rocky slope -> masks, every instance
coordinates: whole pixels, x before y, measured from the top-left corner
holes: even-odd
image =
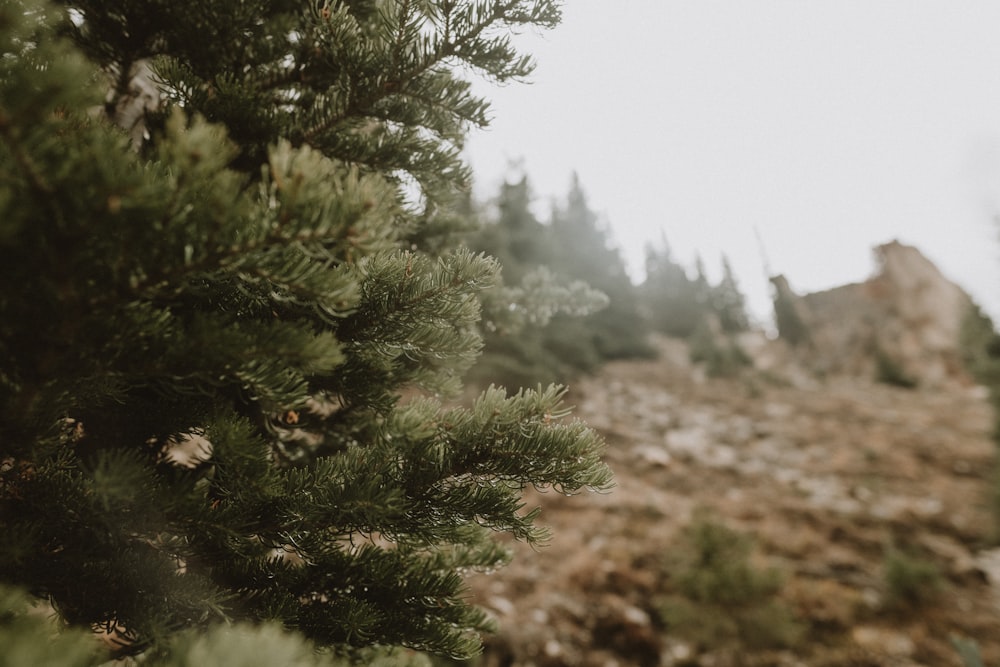
[[[492,611],[502,627],[479,662],[481,666],[692,665],[938,666],[964,664],[958,648],[975,641],[984,664],[1000,664],[1000,553],[992,547],[994,521],[990,509],[995,447],[989,437],[993,418],[983,391],[975,386],[906,390],[863,380],[750,371],[738,378],[711,379],[689,364],[685,345],[661,339],[659,361],[618,362],[573,387],[576,415],[604,433],[618,486],[612,493],[566,498],[552,492],[529,496],[529,503],[543,506],[542,520],[554,529],[553,543],[535,553],[517,545],[512,566],[471,580],[476,601]],[[752,539],[750,553],[728,548],[743,543],[741,535]]]

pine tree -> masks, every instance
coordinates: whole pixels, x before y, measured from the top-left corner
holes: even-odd
[[[739,289],[728,258],[723,254],[722,261],[723,275],[718,285],[713,287],[711,293],[711,302],[712,308],[717,317],[722,331],[729,334],[742,332],[749,330],[749,321],[745,306],[745,297]]]
[[[708,279],[703,259],[698,252],[695,258],[695,277],[693,281],[692,289],[694,293],[694,302],[703,307],[711,303],[712,297],[712,287]]]
[[[149,662],[171,654],[179,635],[233,622],[283,628],[343,654],[377,645],[400,645],[462,657],[475,653],[489,618],[464,598],[461,572],[500,565],[508,556],[489,534],[500,530],[534,543],[546,536],[520,498],[524,487],[546,485],[568,493],[611,484],[595,432],[565,418],[559,387],[509,396],[490,389],[469,407],[444,408],[436,395],[454,393],[479,350],[480,293],[497,282],[497,261],[450,245],[455,197],[467,176],[458,156],[467,129],[485,123],[487,106],[456,72],[474,70],[497,82],[526,77],[532,64],[510,46],[512,29],[555,26],[559,8],[548,0],[330,2],[225,0],[203,3],[156,0],[69,0],[59,9],[34,0],[6,0],[0,4],[0,510],[0,581],[49,602],[69,626],[100,629],[113,642],[112,656],[143,654]],[[420,387],[423,397],[403,402],[401,392]]]
[[[648,342],[648,324],[641,315],[636,291],[627,273],[625,263],[617,249],[613,247],[609,232],[600,223],[598,214],[591,209],[577,175],[573,174],[565,207],[555,206],[552,215],[552,230],[556,254],[553,265],[558,272],[572,279],[581,280],[608,296],[608,307],[587,317],[581,324],[599,359],[604,360],[652,356],[653,351]],[[569,322],[564,319],[553,326],[569,326]]]
[[[469,246],[502,259],[505,286],[493,291],[487,315],[491,327],[485,338],[484,362],[472,371],[475,378],[516,387],[569,378],[596,370],[605,360],[653,355],[653,351],[647,341],[648,327],[639,307],[636,291],[628,276],[621,255],[612,247],[609,235],[587,203],[585,194],[575,174],[564,206],[554,205],[548,225],[539,221],[531,210],[532,196],[527,177],[503,184],[497,197],[494,218],[486,220],[481,231],[469,238]],[[522,303],[558,303],[560,308],[509,310],[511,285]]]
[[[801,305],[798,297],[792,290],[786,278],[782,275],[776,275],[769,280],[772,286],[772,299],[774,310],[775,323],[780,338],[786,341],[793,347],[810,345],[811,340],[811,334],[800,311]]]
[[[532,210],[532,192],[528,177],[523,175],[519,180],[504,182],[492,206],[493,214],[484,214],[485,219],[479,231],[466,239],[469,246],[499,259],[503,267],[502,282],[484,293],[484,349],[482,357],[470,374],[470,381],[483,385],[493,383],[508,387],[520,387],[570,379],[582,365],[590,370],[600,362],[589,348],[577,353],[583,339],[577,330],[559,338],[574,348],[571,352],[557,345],[553,348],[553,320],[562,316],[578,329],[581,316],[606,306],[607,297],[580,281],[570,281],[554,274],[550,267],[557,258],[550,226],[539,222]]]
[[[505,283],[517,286],[540,266],[551,266],[554,256],[554,250],[548,229],[536,218],[531,209],[532,199],[532,189],[527,175],[523,175],[517,180],[503,182],[495,201],[495,218],[485,222],[470,244],[477,249],[481,248],[500,261]]]
[[[646,276],[640,291],[647,312],[654,329],[673,337],[688,338],[703,324],[708,310],[711,291],[699,259],[697,280],[691,281],[684,267],[674,260],[665,236],[658,247],[651,244],[646,245]]]

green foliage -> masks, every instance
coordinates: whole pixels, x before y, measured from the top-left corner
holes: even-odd
[[[599,368],[601,361],[587,344],[584,336],[580,335],[580,324],[572,319],[560,323],[556,341],[547,327],[527,326],[515,334],[508,331],[502,334],[486,334],[487,345],[481,359],[469,374],[469,382],[474,385],[482,385],[492,383],[507,387],[529,387],[575,377],[581,372],[590,372]]]
[[[555,205],[552,212],[551,225],[554,252],[553,270],[571,279],[583,281],[607,295],[609,301],[607,307],[589,316],[581,323],[596,356],[603,361],[614,359],[651,357],[654,351],[648,342],[649,327],[641,314],[636,290],[627,274],[625,265],[607,230],[589,204],[578,178],[574,173],[564,206]]]
[[[758,569],[751,564],[752,543],[747,537],[704,515],[699,515],[684,529],[680,542],[667,561],[666,566],[674,592],[661,600],[660,615],[669,632],[674,632],[705,647],[717,648],[735,642],[750,648],[768,648],[794,646],[801,637],[802,629],[778,595],[782,586],[782,577],[776,569]]]
[[[752,365],[752,360],[732,337],[722,334],[716,334],[706,322],[698,326],[689,339],[689,353],[692,363],[704,363],[707,373],[711,377],[732,377],[738,374],[740,370]]]
[[[694,281],[689,278],[685,269],[673,259],[668,243],[664,238],[659,248],[652,245],[646,246],[646,278],[641,287],[642,300],[654,329],[672,337],[689,338],[703,322],[710,308],[711,289],[699,260],[697,277]]]
[[[486,221],[481,231],[468,239],[469,246],[501,259],[505,284],[488,292],[485,299],[486,313],[485,351],[471,376],[477,383],[493,382],[516,387],[566,379],[593,370],[609,359],[648,356],[654,353],[646,339],[648,331],[621,258],[587,204],[584,193],[575,177],[564,208],[554,207],[550,224],[539,223],[531,210],[530,189],[527,178],[503,184],[496,202],[497,219]],[[529,308],[541,298],[541,303],[559,303],[559,309]],[[529,306],[511,307],[516,303]]]
[[[771,279],[773,290],[773,302],[775,322],[780,338],[784,340],[793,346],[807,345],[811,337],[809,330],[797,308],[797,298],[792,292],[784,276],[777,276]]]
[[[978,305],[972,304],[962,320],[960,332],[960,348],[965,368],[977,382],[989,389],[991,401],[995,408],[1000,405],[1000,337],[991,318],[984,313]],[[996,431],[1000,435],[1000,426]]]
[[[667,240],[663,238],[659,247],[646,245],[646,279],[640,289],[641,298],[653,328],[669,336],[688,339],[698,350],[692,351],[699,361],[705,361],[717,356],[724,351],[714,349],[715,342],[705,337],[715,328],[731,341],[727,348],[732,348],[731,335],[749,330],[749,320],[745,307],[745,298],[740,291],[727,258],[722,258],[723,276],[717,285],[710,285],[700,256],[696,262],[696,276],[691,280],[685,268],[673,259]],[[730,361],[739,362],[736,358],[724,360],[724,366]]]
[[[918,383],[913,377],[906,373],[900,364],[890,355],[881,348],[875,349],[875,357],[876,367],[875,372],[877,381],[886,384],[897,387],[908,389],[912,389],[916,387]]]
[[[961,659],[963,667],[984,667],[979,648],[978,643],[974,640],[958,636],[954,634],[950,636],[950,641]]]
[[[745,298],[740,291],[727,256],[722,257],[723,276],[719,283],[711,289],[710,299],[712,308],[718,319],[722,331],[731,334],[749,330],[749,322],[745,307]]]
[[[994,441],[1000,446],[1000,339],[993,322],[977,305],[973,304],[963,319],[960,331],[960,347],[966,368],[974,379],[989,390],[989,398],[994,410]],[[994,523],[992,540],[1000,540],[1000,461],[995,461],[992,473],[992,482],[993,486],[991,502],[993,511]]]
[[[972,304],[962,319],[960,331],[960,347],[966,369],[978,382],[988,387],[1000,386],[1000,339],[991,318],[976,304]]]
[[[781,579],[777,571],[772,569],[761,571],[752,568],[749,559],[752,549],[752,543],[747,537],[708,517],[698,517],[684,531],[683,537],[687,551],[681,558],[675,577],[679,590],[687,597],[697,602],[739,605],[750,603],[775,594],[780,589]]]
[[[749,321],[745,309],[745,299],[739,289],[728,260],[723,256],[723,276],[718,285],[711,285],[705,274],[703,263],[699,257],[696,263],[696,277],[691,279],[684,268],[672,259],[669,246],[664,237],[660,247],[647,246],[646,279],[640,290],[641,297],[653,327],[669,336],[684,338],[688,340],[690,360],[695,363],[704,363],[706,371],[710,377],[733,377],[753,362],[737,343],[735,335],[749,329]]]
[[[317,647],[298,633],[289,632],[277,624],[269,623],[256,626],[241,624],[230,626],[217,626],[204,633],[187,633],[177,638],[163,654],[153,659],[153,663],[165,667],[193,667],[201,665],[224,665],[236,667],[256,667],[260,665],[278,665],[290,667],[348,667],[359,664],[375,667],[430,667],[431,663],[427,656],[411,651],[379,647],[362,650],[350,658],[318,652]]]
[[[486,392],[472,407],[446,409],[434,398],[401,401],[402,392],[454,393],[480,350],[481,294],[498,282],[499,264],[487,256],[449,247],[450,213],[465,174],[457,156],[467,127],[484,122],[485,105],[454,70],[468,67],[498,81],[523,77],[532,65],[509,47],[511,29],[555,24],[559,8],[550,1],[337,3],[225,0],[213,3],[66,1],[67,13],[33,0],[0,3],[0,301],[0,580],[46,600],[70,627],[103,629],[117,644],[106,658],[142,654],[150,661],[211,644],[258,646],[285,628],[345,658],[392,644],[458,656],[473,655],[491,622],[467,600],[461,573],[504,563],[507,552],[490,537],[497,530],[534,543],[546,537],[520,499],[527,486],[552,486],[566,493],[611,485],[597,433],[564,418],[559,388],[520,393]],[[143,68],[151,66],[162,103],[124,126]],[[259,652],[282,664],[312,664],[295,638]],[[183,641],[221,625],[235,625],[236,631]],[[247,627],[258,628],[258,640],[240,639]]]
[[[554,257],[554,248],[546,226],[539,221],[531,210],[532,196],[530,185],[527,177],[523,175],[519,181],[505,181],[501,185],[495,201],[495,214],[483,223],[478,233],[469,238],[468,244],[472,247],[484,251],[497,258],[502,263],[505,282],[509,285],[516,285],[540,266],[550,266]]]
[[[410,651],[379,647],[363,650],[351,659],[337,656],[330,652],[322,653],[299,633],[289,632],[274,622],[255,626],[247,624],[219,625],[204,632],[187,632],[178,634],[156,652],[145,655],[142,663],[164,667],[195,667],[207,665],[230,665],[234,667],[256,667],[260,665],[280,665],[284,667],[346,667],[359,662],[376,667],[430,667],[431,661],[427,656]],[[34,606],[30,596],[16,589],[0,588],[0,640],[5,648],[0,658],[1,667],[21,667],[29,665],[44,665],[48,667],[89,667],[103,662],[99,650],[101,643],[96,635],[80,630],[60,628],[50,612]]]
[[[933,562],[921,556],[893,548],[886,552],[883,563],[883,572],[886,589],[886,604],[888,608],[904,610],[932,601],[941,593],[944,581],[940,568]]]
[[[0,641],[4,649],[0,654],[0,667],[20,667],[30,665],[44,665],[48,667],[89,667],[98,661],[98,643],[87,631],[62,629],[52,617],[51,611],[37,608],[31,597],[22,591],[0,585]]]

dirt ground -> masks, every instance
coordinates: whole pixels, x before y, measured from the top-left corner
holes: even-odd
[[[689,364],[683,344],[660,340],[661,356],[658,361],[618,362],[575,384],[570,395],[577,416],[603,433],[618,487],[610,493],[564,497],[553,492],[529,494],[529,506],[542,505],[542,521],[553,529],[552,543],[537,551],[515,544],[515,560],[508,568],[470,580],[475,601],[495,614],[501,628],[477,663],[483,667],[524,665],[551,666],[667,665],[955,666],[1000,663],[1000,558],[991,511],[995,447],[990,438],[993,416],[982,388],[971,386],[940,390],[902,390],[863,379],[790,380],[751,371],[739,378],[713,379]],[[693,547],[692,530],[713,525],[724,543],[748,543],[749,553]]]

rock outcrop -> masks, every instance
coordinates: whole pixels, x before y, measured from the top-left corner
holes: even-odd
[[[946,278],[935,265],[916,248],[894,241],[875,248],[878,270],[870,280],[799,296],[794,293],[782,275],[773,279],[775,288],[793,310],[792,317],[799,320],[804,330],[797,347],[803,351],[802,357],[816,372],[870,377],[891,368],[902,377],[926,386],[939,386],[955,382],[965,383],[969,380],[962,364],[960,341],[962,323],[973,302],[963,289]]]

